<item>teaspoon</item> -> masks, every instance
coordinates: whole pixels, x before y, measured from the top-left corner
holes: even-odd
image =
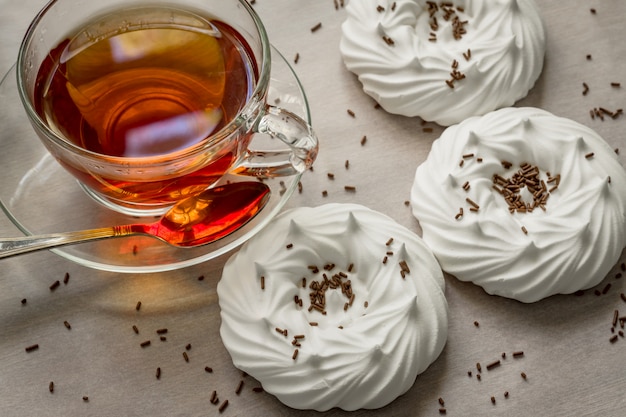
[[[268,186],[259,182],[237,182],[209,189],[178,202],[157,221],[149,224],[138,224],[115,226],[78,231],[29,236],[17,238],[0,238],[0,258],[4,258],[35,251],[102,239],[139,235],[151,236],[177,247],[194,247],[211,243],[224,237],[238,229],[248,222],[265,206],[269,199],[270,191]]]

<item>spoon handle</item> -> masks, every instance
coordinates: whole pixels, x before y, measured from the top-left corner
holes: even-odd
[[[62,246],[114,237],[126,236],[138,233],[130,226],[116,226],[78,231],[29,236],[14,238],[0,238],[0,259],[44,249],[48,249]]]

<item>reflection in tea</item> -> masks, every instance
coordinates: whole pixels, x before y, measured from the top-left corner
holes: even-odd
[[[40,67],[35,92],[35,108],[42,118],[51,128],[69,141],[89,151],[114,157],[166,159],[165,154],[180,151],[200,143],[229,123],[247,102],[254,88],[257,69],[247,44],[233,28],[219,21],[205,19],[188,12],[167,8],[144,8],[109,16],[87,25],[53,49]],[[114,199],[116,194],[125,201],[143,204],[167,203],[205,188],[216,181],[230,168],[241,148],[246,148],[248,136],[227,142],[196,162],[198,166],[185,166],[184,170],[163,178],[111,178],[93,177],[86,173],[74,172],[89,187]],[[65,166],[74,171],[80,168]]]

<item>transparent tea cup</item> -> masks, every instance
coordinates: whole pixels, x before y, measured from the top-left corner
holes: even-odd
[[[310,125],[300,117],[266,101],[271,72],[271,46],[262,22],[245,0],[113,0],[109,1],[53,0],[44,7],[30,25],[20,49],[17,64],[18,91],[30,122],[48,151],[75,177],[92,197],[113,210],[132,215],[155,215],[163,212],[175,202],[212,186],[227,174],[269,178],[302,173],[314,163],[318,149],[318,141]],[[250,147],[254,134],[266,134],[282,145],[276,150],[255,150]]]

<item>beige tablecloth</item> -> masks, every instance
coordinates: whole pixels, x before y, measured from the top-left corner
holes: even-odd
[[[223,415],[267,416],[272,415],[317,415],[311,411],[298,411],[285,407],[271,395],[253,390],[261,384],[234,368],[218,334],[220,323],[216,287],[226,257],[174,272],[151,274],[117,274],[86,269],[47,252],[0,261],[0,416],[136,416],[219,415],[218,407],[209,403],[212,391],[230,402]],[[529,305],[487,295],[481,288],[447,277],[446,293],[450,307],[449,340],[443,353],[406,394],[381,410],[347,413],[334,409],[328,415],[440,415],[438,398],[445,400],[446,415],[575,416],[620,416],[626,414],[626,339],[609,343],[614,310],[626,315],[626,304],[618,295],[626,290],[626,279],[616,279],[618,265],[597,289],[613,284],[607,293],[597,296],[592,289],[583,296],[557,296]],[[264,20],[274,45],[290,60],[299,53],[299,62],[293,65],[309,97],[313,123],[322,144],[315,170],[302,177],[303,192],[292,195],[287,207],[314,206],[329,202],[359,203],[384,213],[417,232],[419,226],[406,205],[415,170],[442,129],[435,126],[432,133],[422,132],[421,120],[390,115],[376,108],[355,77],[345,69],[337,47],[346,10],[336,10],[332,0],[257,0],[255,7]],[[624,36],[625,0],[581,1],[538,0],[549,34],[544,72],[529,96],[517,105],[535,105],[593,127],[614,147],[626,151],[626,117],[605,121],[591,120],[588,111],[594,107],[620,108],[626,105],[626,44]],[[43,4],[41,0],[0,0],[0,70],[3,74],[15,60],[18,45],[30,19]],[[504,351],[508,356],[501,367],[483,373],[482,381],[476,379],[476,364],[497,360]],[[4,215],[0,220],[0,236],[20,235],[18,231]],[[70,280],[52,292],[48,287],[69,272]],[[167,341],[160,342],[154,331],[167,327]],[[593,89],[587,97],[581,94],[583,81]],[[150,348],[139,347],[145,339],[153,339]],[[356,192],[345,192],[344,185],[356,185]],[[524,351],[523,358],[511,358],[513,351]],[[623,88],[610,88],[609,82],[622,82]],[[24,350],[35,343],[40,348],[30,353]],[[241,394],[235,394],[240,381],[245,381]],[[155,379],[156,367],[161,367],[161,379]],[[318,22],[323,24],[319,31],[310,31]]]

